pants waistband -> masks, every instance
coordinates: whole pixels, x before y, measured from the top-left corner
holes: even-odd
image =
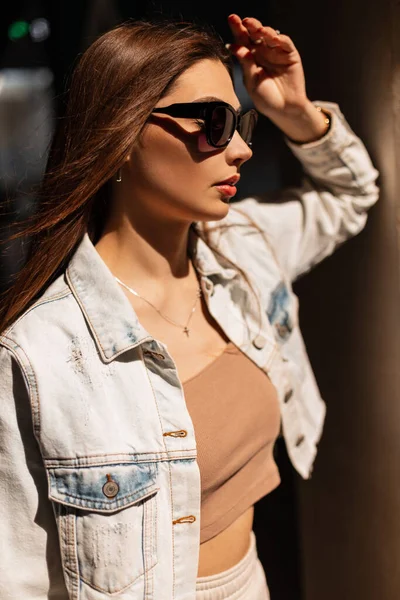
[[[257,560],[256,538],[254,532],[252,530],[250,536],[250,543],[248,551],[242,559],[235,565],[229,569],[219,573],[209,576],[201,577],[197,578],[196,585],[196,591],[201,591],[210,589],[210,586],[215,587],[226,585],[233,581],[237,582],[238,580],[246,578],[248,573],[250,574]]]

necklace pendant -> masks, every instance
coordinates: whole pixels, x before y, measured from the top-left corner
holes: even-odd
[[[183,330],[183,331],[187,336],[188,338],[189,336],[189,332],[190,332],[188,328],[186,326]]]

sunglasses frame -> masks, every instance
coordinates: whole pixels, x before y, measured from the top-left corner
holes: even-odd
[[[256,109],[251,109],[243,113],[239,113],[228,103],[221,101],[210,101],[208,102],[176,103],[165,107],[152,109],[152,113],[161,114],[166,114],[173,117],[180,118],[187,118],[200,119],[204,120],[207,143],[211,146],[219,149],[224,148],[229,144],[233,137],[235,130],[240,134],[239,128],[242,118],[252,113],[255,122],[254,123],[253,132],[257,121],[258,115]],[[216,145],[211,139],[212,115],[213,111],[218,107],[223,107],[229,110],[233,116],[233,123],[231,133],[227,141],[220,145]],[[251,140],[247,144],[251,147]]]

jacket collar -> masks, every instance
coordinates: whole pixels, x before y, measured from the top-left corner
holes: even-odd
[[[110,362],[120,354],[142,343],[154,339],[141,324],[132,306],[110,271],[94,247],[87,233],[86,233],[70,261],[66,271],[67,282],[84,315],[102,358],[105,362]],[[202,276],[216,275],[219,280],[229,280],[236,276],[236,270],[222,267],[213,252],[202,239],[195,235],[191,240],[193,244],[192,249],[194,266]]]
[[[238,273],[238,271],[222,264],[224,260],[222,256],[217,259],[217,257],[201,236],[202,228],[202,224],[194,224],[189,233],[189,247],[191,248],[192,260],[195,267],[198,272],[206,277],[215,276],[221,280],[230,280],[236,277]],[[211,241],[217,246],[219,245],[216,239]]]
[[[148,332],[141,325],[135,312],[124,293],[120,288],[114,277],[94,247],[88,235],[86,233],[73,256],[66,270],[66,279],[84,315],[104,362],[109,362],[123,352],[138,345],[148,339],[152,339]]]

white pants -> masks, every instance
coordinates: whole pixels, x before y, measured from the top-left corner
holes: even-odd
[[[258,558],[256,546],[256,539],[253,530],[250,537],[250,547],[246,554],[241,561],[229,569],[220,573],[214,575],[198,578],[196,584],[196,600],[269,600],[270,598],[263,568]]]

